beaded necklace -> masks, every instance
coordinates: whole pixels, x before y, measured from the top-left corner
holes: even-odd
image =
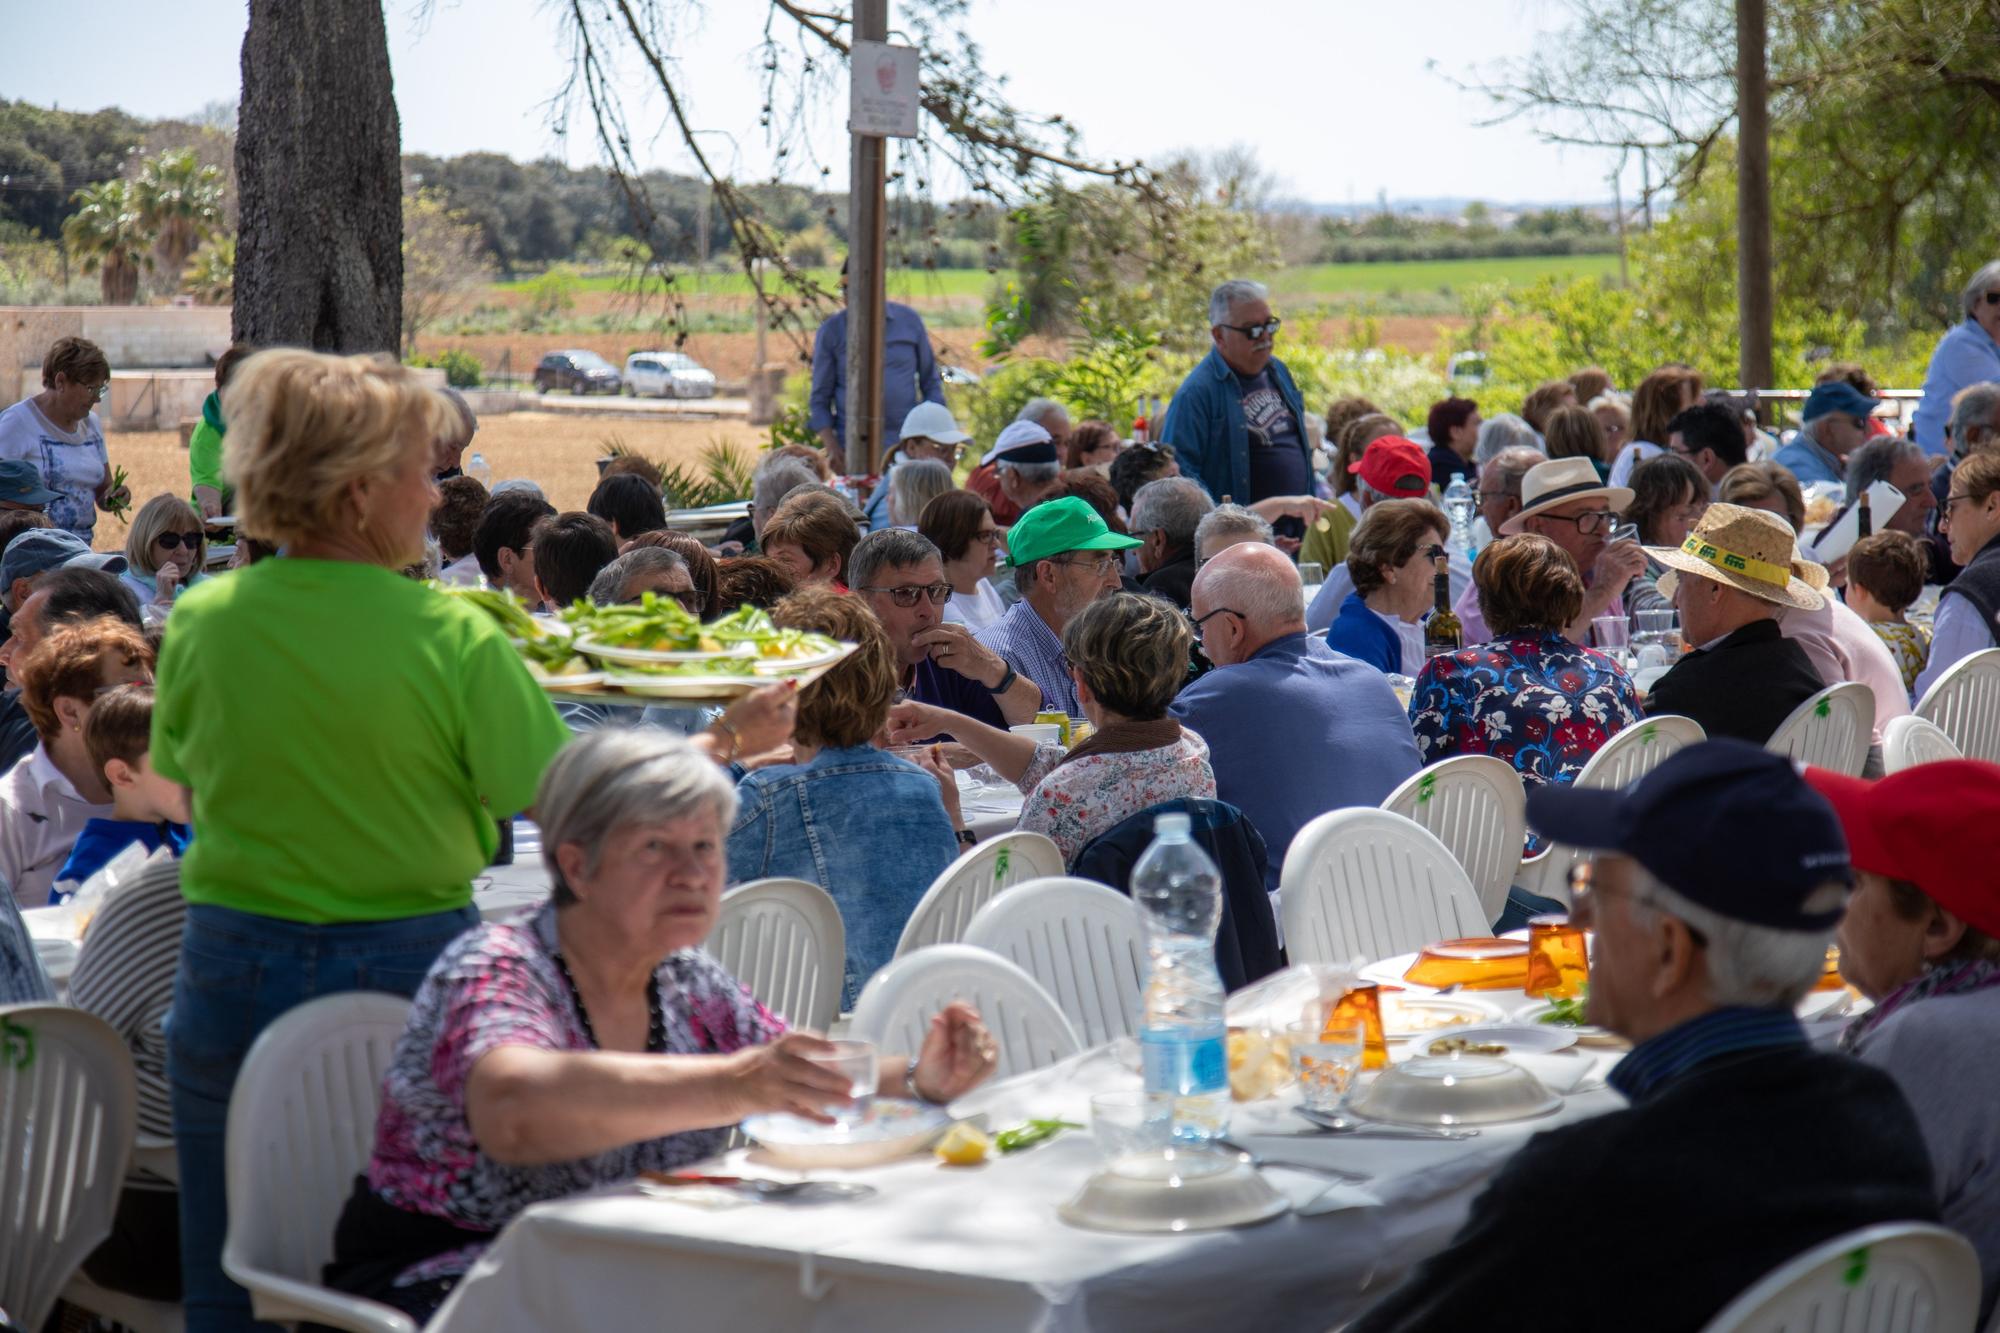
[[[649,975],[646,986],[649,1018],[647,1053],[665,1053],[667,1048],[664,1016],[656,978]],[[553,960],[571,995],[585,1036],[592,1046],[601,1049],[581,994],[562,954],[552,953]]]

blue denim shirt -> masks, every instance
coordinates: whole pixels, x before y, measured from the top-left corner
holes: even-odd
[[[1197,479],[1219,504],[1225,495],[1244,505],[1265,497],[1251,495],[1249,444],[1238,379],[1216,349],[1212,348],[1178,388],[1166,415],[1162,438],[1174,447],[1182,474]],[[1272,380],[1297,421],[1304,422],[1303,399],[1285,364],[1274,358],[1269,362]],[[1301,428],[1299,446],[1305,458],[1307,476],[1311,477],[1310,447]]]
[[[824,749],[807,764],[774,766],[749,773],[738,786],[740,808],[727,847],[731,884],[773,876],[805,879],[826,889],[839,907],[846,935],[846,964],[842,1009],[851,1008],[863,985],[893,954],[906,922],[930,885],[957,857],[958,845],[935,780],[916,765],[868,745]]]
[[[0,888],[0,1005],[54,1002],[54,992],[42,967],[37,950],[10,891]]]
[[[944,402],[942,383],[928,333],[920,315],[912,307],[896,302],[885,302],[883,365],[883,453],[898,440],[904,419],[919,401]],[[815,334],[809,404],[809,428],[816,432],[830,427],[839,438],[845,439],[847,312],[844,308],[823,322]]]

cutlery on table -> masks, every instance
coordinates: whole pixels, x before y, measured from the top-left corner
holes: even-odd
[[[705,1185],[739,1190],[761,1199],[780,1199],[800,1196],[811,1192],[811,1197],[823,1199],[859,1198],[874,1194],[874,1187],[846,1182],[815,1180],[780,1181],[764,1178],[694,1173],[669,1173],[648,1171],[641,1173],[641,1180],[648,1184],[672,1187]]]
[[[1406,1126],[1360,1121],[1313,1110],[1302,1106],[1294,1108],[1296,1114],[1318,1127],[1323,1133],[1367,1137],[1425,1140],[1457,1141],[1476,1137],[1479,1133],[1478,1128],[1435,1126]]]

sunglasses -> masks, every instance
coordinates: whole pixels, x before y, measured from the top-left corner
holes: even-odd
[[[169,531],[159,534],[154,540],[166,550],[176,550],[184,545],[191,550],[199,550],[203,540],[203,533],[199,531],[179,533]]]
[[[1274,336],[1281,325],[1281,320],[1275,316],[1259,324],[1243,326],[1225,324],[1220,326],[1240,333],[1254,341]]]
[[[895,606],[905,608],[914,607],[920,598],[927,598],[932,605],[940,605],[946,602],[953,590],[949,583],[941,582],[927,585],[903,585],[894,587],[864,586],[857,588],[860,592],[887,595]]]
[[[1996,305],[2000,305],[2000,290],[1985,292],[1983,299],[1985,304],[1991,306]]]

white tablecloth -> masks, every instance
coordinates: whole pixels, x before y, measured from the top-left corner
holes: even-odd
[[[1018,822],[1024,799],[1019,791],[1010,787],[982,787],[970,790],[961,786],[961,814],[970,830],[983,842],[998,834],[1012,831]]]
[[[1055,1215],[1098,1163],[1088,1133],[1071,1133],[1045,1146],[974,1169],[944,1168],[927,1156],[864,1171],[814,1173],[818,1178],[863,1180],[881,1191],[867,1200],[819,1205],[661,1200],[625,1187],[530,1209],[502,1234],[429,1327],[451,1333],[628,1327],[670,1316],[676,1327],[857,1330],[948,1328],[960,1333],[982,1330],[1323,1330],[1352,1316],[1385,1292],[1408,1267],[1447,1243],[1485,1179],[1534,1132],[1620,1104],[1594,1081],[1552,1117],[1488,1130],[1461,1143],[1316,1137],[1278,1101],[1236,1108],[1234,1135],[1270,1156],[1301,1156],[1373,1175],[1363,1187],[1340,1187],[1318,1203],[1335,1211],[1288,1215],[1252,1228],[1170,1236],[1124,1236],[1072,1228]],[[974,1095],[954,1110],[986,1114],[995,1127],[1053,1113],[1084,1124],[1091,1093],[1138,1084],[1110,1047]],[[1272,1169],[1271,1181],[1301,1206],[1328,1191],[1320,1177]],[[753,1149],[731,1154],[710,1169],[785,1177]]]

